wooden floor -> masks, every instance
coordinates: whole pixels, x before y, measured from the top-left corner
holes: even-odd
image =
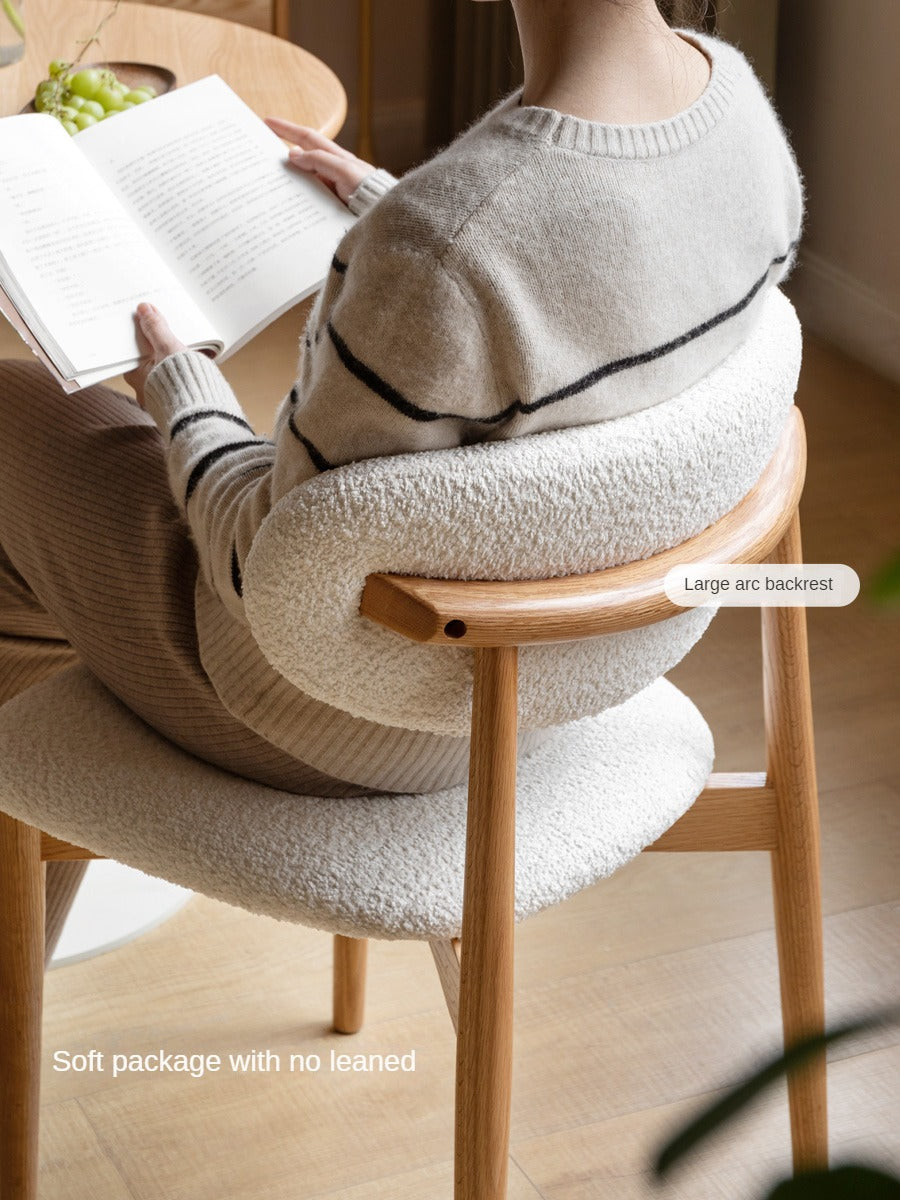
[[[433,1200],[450,1196],[454,1041],[429,953],[421,944],[377,944],[371,952],[369,1022],[354,1039],[328,1033],[330,938],[198,897],[166,924],[117,952],[48,973],[42,1123],[42,1200],[389,1200]],[[512,1138],[511,1200],[638,1200],[655,1195],[644,1170],[659,1137],[779,1041],[777,985],[767,862],[762,856],[658,855],[638,859],[612,879],[522,926],[518,937],[515,1084]],[[875,612],[862,597],[848,609],[809,611],[823,819],[828,1006],[832,1020],[896,998],[900,979],[900,809],[898,805],[900,613]],[[812,462],[802,510],[807,561],[847,561],[865,579],[897,541],[899,397],[895,389],[808,337],[799,398],[809,429]],[[734,610],[720,614],[706,638],[671,677],[694,698],[714,728],[718,769],[759,768],[762,752],[756,613]],[[900,1163],[900,1028],[837,1049],[829,1072],[835,1156]],[[693,1200],[755,1197],[762,1182],[789,1167],[786,1107],[782,1089],[702,1154],[662,1195]],[[272,1052],[322,1055],[321,1072],[124,1076],[54,1072],[53,1052],[146,1053],[160,1049],[184,1053]],[[227,367],[258,423],[290,382],[299,323],[296,315],[285,317]],[[416,1053],[416,1071],[408,1074],[338,1074],[327,1070],[331,1052]],[[0,331],[0,354],[22,350]]]

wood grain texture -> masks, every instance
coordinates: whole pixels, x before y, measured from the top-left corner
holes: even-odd
[[[767,786],[765,774],[757,773],[714,774],[690,809],[656,841],[647,847],[645,851],[753,851],[772,850],[776,843],[775,810],[775,791]]]
[[[447,1006],[454,1032],[458,1033],[459,1020],[460,969],[461,941],[457,938],[452,939],[432,940],[429,944]]]
[[[91,48],[92,59],[150,62],[174,70],[179,86],[217,72],[259,116],[279,116],[315,127],[330,137],[340,129],[346,114],[346,97],[342,86],[330,68],[303,49],[273,35],[210,16],[141,4],[124,4],[102,32],[101,54]],[[111,6],[94,0],[44,0],[30,9],[26,52],[20,64],[0,71],[0,115],[16,114],[33,95],[37,83],[46,76],[47,65],[52,59],[76,55],[78,40],[88,37]]]
[[[364,938],[355,938],[333,935],[333,1027],[336,1032],[344,1034],[355,1034],[361,1029],[364,1019],[368,940]]]
[[[685,611],[667,598],[663,583],[668,570],[683,563],[751,563],[763,561],[782,537],[800,499],[806,464],[804,428],[799,410],[794,408],[777,451],[757,484],[735,508],[695,538],[651,558],[594,573],[557,579],[512,582],[437,580],[377,573],[367,577],[359,613],[417,642],[471,645],[520,645],[564,641],[631,629],[662,620]]]
[[[267,32],[277,32],[274,23],[275,14],[273,10],[277,4],[283,2],[290,6],[290,0],[142,0],[148,4],[213,16]],[[135,0],[125,0],[127,4]]]
[[[44,875],[40,860],[40,834],[37,829],[0,813],[0,1081],[0,1196],[5,1200],[37,1200],[42,1016],[44,962]]]
[[[42,831],[40,835],[40,857],[42,861],[60,861],[90,859],[105,859],[107,856],[95,852],[54,837]]]
[[[512,1071],[515,880],[515,814],[517,738],[517,650],[513,647],[476,649],[475,660],[466,849],[456,1083],[455,1200],[506,1200]]]
[[[762,608],[764,698],[768,779],[776,794],[777,842],[771,856],[785,1047],[824,1030],[824,984],[819,822],[805,608]],[[794,1166],[796,1171],[823,1166],[828,1162],[825,1050],[789,1078],[788,1084]],[[802,563],[799,516],[795,514],[789,529],[770,557],[774,563]]]

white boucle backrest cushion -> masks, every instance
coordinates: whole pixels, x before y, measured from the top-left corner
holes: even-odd
[[[368,460],[329,471],[293,490],[272,509],[253,543],[244,572],[245,609],[255,638],[270,662],[302,691],[349,714],[390,725],[460,736],[470,729],[472,653],[468,648],[418,645],[359,616],[358,609],[366,575],[381,572],[463,579],[529,579],[584,573],[646,557],[693,537],[736,505],[755,483],[774,452],[793,401],[801,355],[800,328],[790,302],[774,288],[764,299],[759,323],[745,344],[689,390],[651,408],[608,422],[460,448]],[[541,728],[597,713],[630,697],[675,665],[703,633],[713,614],[708,608],[690,610],[648,627],[572,643],[524,648],[520,656],[520,721],[523,728]]]

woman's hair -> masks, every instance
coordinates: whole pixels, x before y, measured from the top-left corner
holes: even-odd
[[[675,27],[714,28],[715,16],[715,5],[708,0],[656,0],[657,7],[668,25]]]

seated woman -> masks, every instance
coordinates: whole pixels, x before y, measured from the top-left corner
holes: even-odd
[[[273,439],[256,436],[215,364],[183,347],[158,311],[142,305],[137,316],[150,353],[132,379],[140,405],[102,386],[67,399],[34,364],[0,366],[0,435],[7,457],[0,485],[0,624],[7,671],[1,701],[77,654],[115,694],[159,732],[207,761],[274,787],[320,796],[437,789],[466,778],[467,740],[402,730],[348,717],[303,695],[267,665],[242,615],[242,568],[257,530],[274,503],[318,473],[361,458],[446,447],[610,419],[666,400],[697,381],[742,341],[755,322],[765,290],[781,281],[792,264],[802,222],[802,189],[792,152],[762,88],[740,52],[715,37],[671,29],[652,0],[513,0],[525,65],[525,83],[434,158],[397,182],[311,131],[273,120],[274,130],[296,144],[290,161],[326,181],[361,219],[342,240],[306,326],[297,381],[279,410]],[[48,874],[48,956],[84,864],[72,863]]]

